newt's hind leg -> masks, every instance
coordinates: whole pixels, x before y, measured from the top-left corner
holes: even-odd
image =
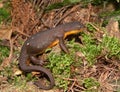
[[[37,65],[41,65],[41,66],[45,64],[45,62],[43,60],[39,59],[35,56],[30,56],[30,59],[33,64]]]

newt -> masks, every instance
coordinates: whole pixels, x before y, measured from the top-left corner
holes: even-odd
[[[83,24],[79,22],[72,22],[68,23],[59,25],[54,28],[48,29],[49,30],[44,30],[32,35],[32,36],[25,41],[21,49],[19,60],[19,64],[20,68],[23,72],[41,72],[45,74],[49,78],[50,84],[49,86],[45,86],[40,83],[40,81],[36,81],[35,84],[36,85],[40,88],[43,89],[47,90],[53,88],[53,87],[55,84],[53,76],[51,72],[47,69],[42,66],[45,63],[41,60],[37,59],[36,55],[44,53],[44,51],[48,48],[50,48],[56,45],[57,44],[59,44],[61,49],[66,53],[70,53],[69,52],[64,42],[64,40],[68,35],[75,34],[79,33],[85,28]],[[32,64],[31,65],[27,65],[26,61],[28,61],[26,60],[30,59]]]

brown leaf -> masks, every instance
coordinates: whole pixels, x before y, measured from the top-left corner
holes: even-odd
[[[8,62],[10,62],[10,58],[8,57],[4,59],[1,65],[1,67],[5,67],[11,64]]]
[[[106,27],[107,34],[112,37],[116,37],[116,38],[120,39],[120,36],[119,25],[118,21],[117,21],[112,18],[111,18],[107,26]]]
[[[17,76],[22,74],[22,71],[18,69],[16,69],[14,73],[14,76]]]
[[[0,31],[0,39],[3,40],[5,39],[10,40],[12,32],[12,29],[10,28],[1,28]]]
[[[0,8],[4,7],[3,6],[3,3],[1,1],[0,3]]]

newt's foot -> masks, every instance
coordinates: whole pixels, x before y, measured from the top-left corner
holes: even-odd
[[[30,56],[31,61],[33,64],[42,66],[46,64],[45,63],[44,61],[39,59],[34,56]]]

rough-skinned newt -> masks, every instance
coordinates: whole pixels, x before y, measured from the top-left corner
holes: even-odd
[[[36,84],[39,88],[49,90],[47,89],[51,89],[54,85],[55,84],[53,76],[51,72],[47,69],[43,67],[42,68],[43,62],[44,61],[37,59],[36,55],[40,54],[41,52],[41,54],[48,48],[52,47],[57,44],[59,44],[62,50],[67,53],[69,52],[64,43],[64,39],[69,35],[74,34],[76,34],[82,31],[84,27],[84,25],[79,22],[72,22],[64,24],[63,24],[56,26],[58,27],[52,28],[48,30],[41,31],[33,35],[25,41],[24,45],[22,47],[19,59],[19,65],[21,70],[25,72],[41,72],[48,76],[50,83],[50,85],[49,86],[45,86],[40,83],[40,81],[35,82],[35,86]],[[33,64],[34,65],[27,65],[26,63],[27,59],[30,59]]]

